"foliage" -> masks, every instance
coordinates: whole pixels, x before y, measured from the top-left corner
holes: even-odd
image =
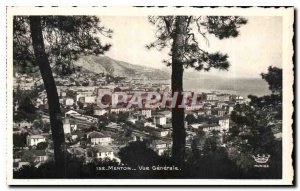
[[[32,99],[28,96],[30,95],[23,95],[16,99],[19,105],[17,111],[15,111],[14,116],[14,121],[18,122],[21,121],[25,120],[26,121],[33,122],[38,116],[37,110],[34,105]]]
[[[262,78],[263,79],[269,84],[269,88],[272,92],[272,94],[282,94],[282,69],[276,67],[270,66],[268,69],[268,73],[263,73],[261,74]]]
[[[28,134],[29,133],[22,133],[20,134],[13,134],[13,146],[16,147],[25,147],[26,145],[26,138]]]
[[[43,129],[44,123],[42,119],[40,117],[39,119],[35,119],[33,122],[33,126],[32,124],[33,128],[38,129]]]
[[[212,68],[216,68],[221,70],[229,68],[228,56],[227,54],[223,54],[219,52],[209,53],[199,46],[201,41],[199,39],[199,34],[208,44],[208,36],[213,35],[218,38],[221,39],[233,37],[237,37],[239,33],[238,29],[243,25],[247,24],[247,20],[244,18],[236,16],[186,16],[185,19],[186,27],[184,32],[185,37],[184,44],[179,46],[184,46],[184,52],[180,56],[183,64],[185,68],[191,67],[198,71],[203,70],[208,71]],[[156,39],[153,43],[147,45],[147,48],[156,48],[160,50],[167,48],[172,48],[169,54],[171,57],[175,54],[172,50],[174,35],[178,29],[176,27],[176,22],[180,16],[149,16],[149,22],[156,26],[156,31],[155,35]],[[168,59],[163,61],[169,66],[173,65]]]
[[[94,16],[42,16],[41,19],[42,30],[45,44],[46,45],[45,50],[49,60],[57,74],[67,75],[72,73],[76,70],[73,65],[73,61],[78,59],[80,55],[92,55],[90,54],[98,55],[108,51],[111,45],[107,44],[102,44],[100,40],[100,35],[111,38],[112,30],[100,25],[101,23],[98,17]],[[13,20],[13,32],[14,64],[19,70],[19,72],[26,73],[33,73],[38,71],[38,69],[33,52],[32,44],[29,29],[29,16],[15,16]]]
[[[42,129],[43,133],[49,133],[50,129],[50,123],[45,123]]]
[[[124,164],[132,166],[145,165],[153,165],[157,163],[159,163],[159,158],[158,156],[152,149],[148,148],[144,142],[136,141],[138,142],[133,142],[129,143],[129,146],[121,149],[119,153],[121,160]]]
[[[185,117],[185,121],[189,122],[188,123],[188,124],[192,124],[197,122],[197,120],[193,114],[189,114]]]
[[[44,150],[48,147],[48,143],[46,142],[41,142],[37,144],[36,149],[39,150]]]
[[[236,163],[238,167],[249,173],[249,171],[253,169],[254,162],[253,157],[259,154],[268,154],[272,157],[271,162],[274,165],[269,169],[280,175],[280,171],[281,159],[281,149],[277,147],[282,140],[276,140],[274,136],[274,131],[275,127],[282,124],[281,120],[282,118],[281,83],[277,82],[281,75],[281,69],[272,67],[269,67],[269,72],[266,74],[262,74],[262,78],[266,80],[269,84],[269,87],[273,94],[260,97],[250,95],[249,97],[251,100],[249,104],[241,104],[236,105],[231,115],[231,118],[235,125],[230,130],[226,138],[228,147],[230,150],[232,158]]]
[[[92,104],[88,104],[84,109],[86,115],[91,115],[91,117],[94,113],[94,105]]]

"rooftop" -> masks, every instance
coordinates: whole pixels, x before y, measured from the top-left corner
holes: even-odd
[[[94,131],[88,134],[89,139],[90,138],[102,138],[111,137],[108,135],[106,135],[100,132]]]
[[[31,139],[44,139],[45,137],[41,135],[28,135],[28,138]]]

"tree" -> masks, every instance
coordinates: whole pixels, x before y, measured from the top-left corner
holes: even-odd
[[[37,118],[34,122],[33,120],[33,127],[36,129],[43,129],[44,123],[42,119],[40,117],[38,120]]]
[[[156,26],[155,41],[149,45],[147,45],[147,48],[152,48],[156,47],[159,51],[168,47],[170,50],[169,54],[172,60],[163,60],[168,66],[172,66],[172,75],[171,79],[172,95],[176,92],[180,95],[183,91],[182,79],[184,68],[193,68],[198,71],[208,71],[213,68],[225,70],[229,67],[228,56],[227,54],[221,54],[220,52],[210,53],[199,47],[198,35],[202,37],[208,42],[207,35],[213,35],[220,39],[235,37],[239,36],[238,28],[247,23],[247,20],[243,18],[235,16],[154,16],[149,17],[150,24],[151,23]],[[179,98],[175,108],[172,108],[173,145],[172,150],[172,156],[176,165],[182,165],[184,161],[185,145],[184,113],[184,109],[178,107],[182,98],[182,94]]]
[[[102,131],[100,130],[105,130],[107,125],[109,124],[109,121],[107,116],[105,115],[101,115],[103,116],[99,116],[98,119],[97,126],[98,130],[99,130]]]
[[[17,113],[16,111],[16,116],[13,118],[17,121],[19,121],[26,120],[32,122],[37,118],[38,114],[34,105],[32,102],[31,98],[27,95],[22,95],[20,99],[19,100],[19,105]]]
[[[270,66],[268,69],[268,73],[262,73],[261,75],[263,80],[264,79],[269,85],[269,90],[272,92],[271,95],[267,95],[260,97],[250,95],[247,97],[251,99],[250,105],[256,108],[267,110],[267,109],[272,113],[276,115],[272,116],[276,118],[274,119],[281,120],[282,118],[282,69],[275,67]]]
[[[26,138],[28,134],[29,133],[22,133],[20,134],[13,134],[13,146],[16,147],[25,147],[26,145]]]
[[[39,150],[44,150],[48,147],[48,143],[46,142],[41,142],[37,144],[36,149]]]
[[[262,78],[263,79],[269,84],[269,88],[272,92],[272,94],[277,94],[281,95],[282,93],[282,69],[276,67],[270,66],[268,69],[268,73],[263,73],[261,74]]]
[[[231,148],[232,156],[238,167],[245,171],[253,170],[252,168],[254,163],[253,159],[253,155],[262,154],[270,154],[272,165],[270,165],[269,176],[280,176],[281,172],[281,162],[282,158],[281,151],[281,141],[276,140],[274,136],[274,130],[276,126],[282,126],[281,118],[282,112],[281,98],[282,86],[280,81],[282,69],[269,67],[269,72],[266,74],[262,74],[262,78],[266,80],[269,84],[269,87],[273,94],[259,97],[249,95],[250,101],[249,105],[244,104],[236,105],[231,115],[231,118],[235,125],[229,131],[227,139],[227,145]]]
[[[110,45],[102,45],[100,42],[99,33],[109,37],[112,32],[99,25],[100,19],[94,16],[18,16],[14,18],[13,44],[14,50],[13,62],[20,72],[30,73],[40,71],[43,81],[47,96],[49,108],[50,121],[54,147],[54,154],[57,177],[64,177],[65,173],[64,140],[64,134],[62,124],[62,117],[57,90],[52,72],[52,68],[57,74],[64,75],[71,74],[74,70],[73,61],[79,58],[80,55],[97,54],[102,54],[109,49]]]
[[[119,154],[122,163],[123,163],[132,167],[136,167],[142,165],[146,165],[148,166],[155,165],[159,164],[160,160],[158,155],[151,149],[147,147],[145,142],[135,141],[137,142],[133,142],[129,143],[129,145],[121,149],[118,154]]]
[[[90,105],[86,105],[88,106],[84,108],[86,116],[87,115],[93,115],[94,113],[94,105],[92,104],[88,104]]]
[[[197,120],[193,114],[189,114],[185,117],[185,121],[189,122],[187,123],[190,124],[198,122],[197,121]]]

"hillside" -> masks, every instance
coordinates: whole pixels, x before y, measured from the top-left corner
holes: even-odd
[[[77,66],[79,66],[86,70],[91,71],[89,72],[99,73],[112,74],[113,76],[134,77],[132,78],[139,77],[146,77],[150,79],[168,79],[170,78],[170,74],[161,70],[142,66],[136,65],[121,61],[115,60],[109,57],[105,56],[83,56],[74,63]]]

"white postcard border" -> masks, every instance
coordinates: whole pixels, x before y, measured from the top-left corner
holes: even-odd
[[[294,98],[294,95],[292,86],[294,82],[293,61],[293,45],[292,41],[293,37],[294,8],[260,8],[256,7],[248,8],[227,8],[223,7],[215,8],[201,8],[185,7],[177,8],[171,7],[159,8],[155,7],[151,8],[123,7],[7,7],[7,100],[7,115],[6,140],[7,184],[10,185],[292,185],[292,181],[294,177],[294,172],[292,164],[293,136],[292,123],[293,123],[292,116],[294,110],[292,102]],[[13,35],[12,26],[12,19],[14,15],[88,15],[111,16],[135,16],[158,15],[227,15],[250,16],[283,16],[283,44],[282,48],[283,84],[283,126],[282,130],[283,154],[282,179],[13,179],[13,153],[12,128],[13,118],[12,104],[13,100],[12,95],[13,89],[13,54],[12,39]]]

